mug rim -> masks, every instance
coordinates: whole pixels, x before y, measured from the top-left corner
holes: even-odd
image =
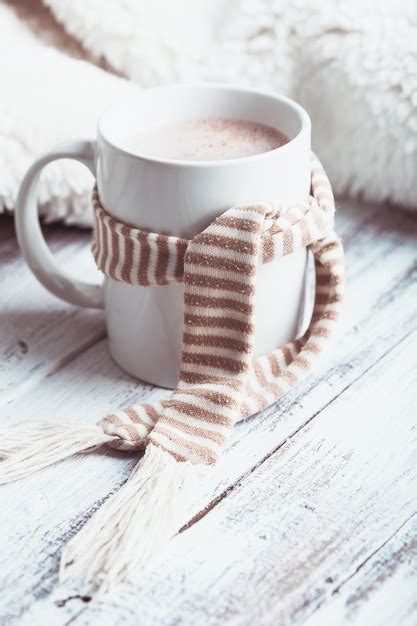
[[[221,83],[204,81],[198,82],[172,83],[145,89],[146,94],[168,92],[174,89],[212,89],[216,91],[224,91],[269,97],[291,108],[298,116],[300,123],[300,128],[296,135],[284,144],[272,150],[249,156],[225,159],[211,160],[192,160],[164,158],[129,151],[110,139],[102,129],[107,116],[125,104],[125,99],[105,109],[99,116],[97,124],[97,136],[110,148],[132,159],[173,167],[188,167],[197,168],[220,167],[230,167],[274,157],[278,152],[282,153],[290,149],[303,138],[306,132],[310,132],[311,122],[309,115],[304,108],[291,98],[266,89],[256,89],[230,83]]]

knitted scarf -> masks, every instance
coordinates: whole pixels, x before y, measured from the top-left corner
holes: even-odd
[[[235,423],[274,403],[299,382],[312,367],[332,332],[338,317],[343,294],[344,263],[342,245],[334,231],[334,200],[329,182],[319,161],[312,155],[311,197],[285,211],[273,211],[268,204],[250,204],[229,209],[217,218],[201,233],[189,241],[176,237],[146,232],[119,222],[104,211],[96,188],[93,195],[95,221],[93,254],[98,266],[107,277],[134,285],[167,285],[177,282],[184,282],[184,323],[181,370],[177,387],[168,400],[131,406],[111,413],[95,425],[28,424],[0,431],[0,483],[10,482],[70,456],[106,444],[122,450],[146,450],[126,484],[106,501],[65,548],[61,561],[61,579],[82,576],[103,592],[122,580],[137,580],[185,521],[200,479],[200,469],[216,462]],[[313,313],[309,327],[303,336],[268,354],[252,359],[257,266],[309,246],[315,257],[316,291]]]

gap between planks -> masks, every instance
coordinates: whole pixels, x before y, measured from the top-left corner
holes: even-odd
[[[417,512],[413,512],[412,514],[407,517],[399,527],[388,536],[386,540],[365,558],[362,563],[357,566],[354,572],[342,581],[334,588],[332,592],[332,596],[339,593],[342,589],[344,587],[368,565],[377,555],[383,549],[394,540],[397,536],[401,534],[401,531],[409,525],[417,516]]]

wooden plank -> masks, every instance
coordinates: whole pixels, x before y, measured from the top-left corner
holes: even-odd
[[[39,384],[50,373],[62,363],[74,357],[86,347],[103,338],[105,330],[103,312],[72,307],[50,294],[39,284],[25,264],[17,247],[10,221],[2,218],[4,238],[0,243],[0,280],[2,296],[0,310],[0,405],[4,405],[25,391]],[[50,225],[45,228],[47,239],[60,265],[69,272],[93,281],[100,278],[89,251],[90,232]]]
[[[344,625],[359,626],[415,626],[417,622],[417,515],[415,514],[388,540],[386,544],[364,563],[347,582],[334,590],[330,601],[305,622],[304,626],[320,626],[327,624],[334,626]]]
[[[340,343],[337,350],[309,382],[277,406],[237,428],[229,448],[196,505],[195,514],[211,502],[215,504],[229,488],[306,423],[324,406],[347,387],[413,327],[413,308],[415,300],[415,249],[414,245],[415,229],[399,220],[396,214],[378,213],[378,231],[383,241],[373,240],[374,248],[383,250],[380,259],[374,249],[372,263],[367,267],[364,248],[372,242],[372,220],[363,225],[362,231],[348,243],[350,285],[346,326],[348,332]],[[123,480],[131,466],[132,460],[122,460],[118,454],[80,459],[46,471],[34,478],[3,490],[0,496],[3,508],[12,500],[15,504],[0,533],[7,541],[0,551],[8,550],[8,567],[3,572],[5,580],[1,602],[6,615],[12,620],[27,609],[33,599],[49,594],[56,579],[57,560],[61,545],[99,504],[103,497]],[[125,377],[111,363],[104,346],[100,343],[72,362],[44,380],[41,388],[35,388],[6,408],[3,419],[14,422],[29,418],[76,418],[94,420],[111,406],[122,404],[137,395],[144,397],[152,391]],[[57,615],[74,616],[80,609],[81,603],[74,600],[67,602],[65,612],[59,610]],[[49,611],[57,597],[52,595],[50,601],[34,607],[33,611]],[[31,511],[31,525],[27,530],[27,516],[18,512]],[[380,264],[384,262],[384,281],[379,280]],[[348,217],[345,212],[346,233]],[[360,289],[364,281],[367,289]]]

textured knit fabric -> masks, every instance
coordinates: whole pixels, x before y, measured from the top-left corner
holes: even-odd
[[[387,201],[417,210],[417,36],[417,4],[411,0],[365,0],[357,3],[350,0],[199,0],[106,0],[104,12],[101,0],[8,0],[7,4],[0,2],[0,81],[3,89],[0,104],[0,211],[13,210],[22,177],[35,158],[56,144],[73,137],[95,137],[98,115],[117,102],[136,96],[142,87],[176,82],[205,80],[248,84],[286,95],[300,103],[311,116],[314,144],[329,174],[336,194],[346,194],[370,201]],[[68,159],[49,165],[41,178],[39,192],[40,211],[46,218],[91,225],[90,195],[91,179],[88,171]],[[118,77],[93,65],[92,60],[108,69],[112,68]],[[41,11],[42,5],[48,5],[56,18],[48,10]]]
[[[220,453],[229,430],[235,422],[258,411],[279,399],[307,373],[330,335],[338,317],[343,294],[343,252],[341,242],[333,231],[334,201],[329,182],[319,161],[312,156],[312,194],[308,200],[281,213],[273,213],[268,204],[241,206],[229,209],[191,241],[170,236],[146,232],[119,222],[105,212],[94,190],[95,234],[93,253],[99,268],[109,277],[132,284],[149,285],[164,285],[184,281],[184,328],[181,372],[178,386],[169,400],[129,407],[111,414],[100,423],[106,433],[117,437],[112,445],[121,448],[141,448],[147,440],[169,452],[177,459],[213,463]],[[304,336],[270,353],[252,360],[257,265],[288,254],[308,245],[315,255],[316,281],[316,296],[311,324]]]

